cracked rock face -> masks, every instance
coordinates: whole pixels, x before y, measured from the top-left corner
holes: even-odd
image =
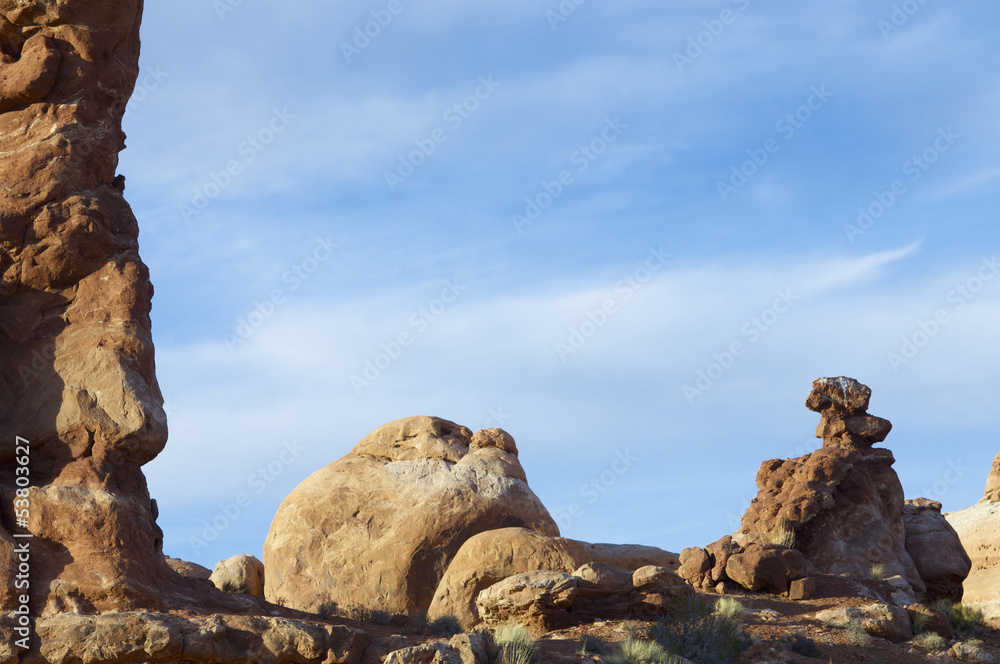
[[[734,538],[742,544],[752,542],[775,543],[788,538],[821,573],[846,574],[856,578],[869,578],[873,564],[884,565],[886,576],[902,575],[919,595],[927,589],[906,549],[906,535],[903,517],[904,493],[893,467],[894,459],[891,451],[872,447],[885,439],[891,429],[889,421],[867,414],[871,390],[854,379],[842,377],[817,379],[806,402],[808,408],[822,415],[816,436],[823,439],[823,447],[812,454],[794,459],[765,461],[757,474],[758,495],[748,509]]]
[[[31,505],[28,528],[34,535],[32,601],[37,612],[154,606],[171,575],[161,553],[161,536],[141,468],[163,449],[168,431],[155,376],[149,316],[152,287],[138,252],[136,220],[122,194],[122,178],[115,178],[119,152],[125,145],[120,123],[138,71],[141,0],[0,0],[0,492],[3,496],[0,563],[6,573],[10,531],[18,531],[10,506],[14,484],[14,444],[16,435],[30,440]],[[8,583],[0,585],[0,604],[10,607]]]
[[[991,473],[988,477],[985,493],[983,500],[985,502],[1000,502],[1000,452],[993,461]]]
[[[314,611],[330,600],[342,607],[357,605],[403,613],[427,610],[445,570],[464,542],[480,532],[509,527],[523,527],[547,535],[558,536],[558,527],[528,486],[513,439],[499,428],[472,433],[469,429],[436,417],[414,417],[386,424],[368,435],[346,456],[313,474],[298,486],[280,505],[264,546],[265,594],[269,601],[302,610]]]

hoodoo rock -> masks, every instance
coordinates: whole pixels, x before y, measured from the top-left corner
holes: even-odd
[[[413,417],[386,424],[365,437],[348,455],[309,476],[280,505],[264,546],[267,600],[297,609],[314,611],[330,600],[341,606],[363,605],[399,613],[426,611],[449,564],[466,540],[484,531],[517,526],[555,537],[559,529],[527,484],[513,437],[498,428],[476,432],[436,417]]]
[[[822,449],[797,459],[765,461],[757,475],[758,495],[751,503],[734,538],[740,545],[751,542],[774,543],[787,537],[812,565],[824,573],[868,578],[874,564],[882,565],[889,576],[902,575],[917,594],[924,594],[926,587],[907,550],[903,515],[904,493],[893,467],[894,459],[890,450],[872,447],[886,438],[891,429],[889,421],[867,414],[872,391],[853,378],[821,378],[815,382],[805,405],[822,416],[816,436],[823,439]]]
[[[168,430],[155,375],[149,316],[152,292],[147,269],[138,256],[138,224],[122,194],[122,179],[116,177],[118,153],[125,145],[120,123],[138,71],[140,0],[25,2],[0,0],[0,319],[0,490],[3,500],[0,564],[10,543],[6,534],[32,532],[32,605],[37,614],[68,609],[128,609],[161,605],[164,589],[178,579],[163,558],[155,511],[141,469],[164,448]],[[15,522],[12,508],[17,468],[23,464],[31,472],[26,523]],[[10,609],[9,583],[0,582],[0,604]]]
[[[988,617],[1000,618],[1000,534],[1000,461],[998,454],[988,479],[984,498],[977,504],[963,510],[949,513],[944,516],[955,530],[971,560],[971,572],[964,582],[963,603],[978,606]]]

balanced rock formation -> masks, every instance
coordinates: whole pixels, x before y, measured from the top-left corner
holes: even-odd
[[[954,528],[971,560],[971,572],[964,582],[963,603],[978,606],[988,617],[1000,618],[1000,495],[997,490],[1000,485],[1000,455],[998,455],[987,483],[985,496],[979,503],[963,510],[946,514],[947,521]]]
[[[269,601],[310,612],[331,601],[341,606],[363,605],[398,613],[426,611],[451,560],[467,540],[482,531],[519,526],[550,536],[558,536],[558,527],[527,484],[514,440],[503,430],[492,429],[476,432],[439,418],[415,417],[388,423],[365,437],[349,454],[306,478],[280,505],[263,548],[266,571],[265,595]]]
[[[905,501],[903,515],[906,536],[905,547],[927,589],[927,593],[930,597],[947,599],[955,603],[961,602],[963,598],[963,584],[971,569],[971,561],[957,533],[941,513],[942,503],[921,498]]]
[[[163,449],[168,432],[155,375],[149,316],[152,292],[147,269],[138,256],[138,224],[122,194],[124,180],[116,175],[119,151],[125,146],[120,122],[138,72],[141,0],[19,2],[0,0],[0,317],[0,493],[3,501],[0,563],[6,562],[9,534],[31,532],[32,610],[37,611],[125,609],[161,605],[165,588],[177,579],[163,558],[155,504],[150,498],[141,469]],[[24,458],[31,475],[27,524],[15,522],[12,510],[16,469]],[[4,565],[0,605],[10,609],[9,563]],[[14,448],[18,437],[29,442],[30,454]]]
[[[906,534],[903,517],[904,493],[893,467],[894,459],[890,450],[872,447],[886,438],[891,429],[890,421],[867,414],[872,390],[853,379],[841,377],[817,379],[806,402],[808,408],[822,415],[816,435],[824,441],[821,449],[800,458],[764,461],[757,476],[758,494],[743,517],[740,529],[732,538],[742,546],[752,542],[771,544],[786,540],[822,573],[847,575],[857,578],[868,578],[874,565],[882,565],[887,576],[902,575],[918,596],[926,592],[926,586],[906,548]]]
[[[436,589],[433,600],[428,610],[428,617],[433,620],[448,615],[456,616],[464,628],[470,628],[480,621],[476,600],[481,592],[500,581],[519,574],[541,570],[569,574],[588,563],[608,563],[629,572],[651,565],[673,571],[681,565],[677,555],[654,547],[630,545],[594,544],[552,536],[522,528],[507,528],[484,532],[467,540],[458,551]]]

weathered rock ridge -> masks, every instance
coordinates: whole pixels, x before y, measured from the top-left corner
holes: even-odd
[[[280,505],[264,546],[265,593],[268,600],[296,609],[314,611],[331,600],[341,606],[360,605],[404,614],[427,610],[446,568],[465,541],[479,533],[500,528],[521,527],[558,537],[558,527],[528,486],[512,437],[497,428],[474,433],[452,422],[433,417],[414,417],[386,424],[365,437],[348,455],[309,476]]]

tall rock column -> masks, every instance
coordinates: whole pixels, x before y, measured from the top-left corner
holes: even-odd
[[[32,532],[31,599],[36,611],[96,611],[159,605],[164,587],[175,581],[162,556],[162,538],[141,468],[163,449],[168,429],[155,376],[149,314],[152,292],[147,269],[138,256],[138,223],[123,197],[124,179],[116,176],[119,151],[125,146],[120,123],[137,76],[142,0],[0,0],[0,495],[0,568],[9,578],[11,533]],[[15,437],[30,440],[30,516],[26,530],[14,521]],[[9,583],[0,582],[0,605],[11,608]]]
[[[893,467],[894,458],[890,450],[872,446],[885,440],[891,429],[890,421],[867,414],[871,390],[854,379],[840,377],[816,379],[805,406],[822,415],[816,436],[823,439],[823,447],[804,458],[764,461],[757,475],[758,494],[743,517],[740,530],[732,537],[742,544],[755,541],[765,543],[787,539],[821,572],[867,578],[874,564],[884,565],[887,575],[902,575],[919,595],[926,591],[925,585],[905,547],[906,535],[903,518],[904,492]]]

